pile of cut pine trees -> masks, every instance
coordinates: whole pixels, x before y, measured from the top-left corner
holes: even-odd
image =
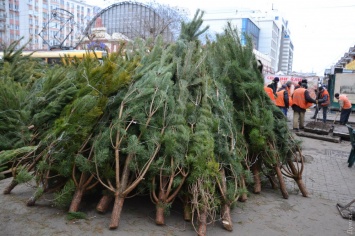
[[[198,235],[206,235],[207,224],[221,218],[225,230],[233,231],[233,226],[230,211],[238,201],[246,201],[249,188],[256,193],[261,192],[261,178],[265,176],[270,179],[273,187],[280,188],[283,198],[288,198],[283,176],[292,178],[296,181],[303,195],[308,196],[302,180],[303,164],[298,142],[293,139],[287,127],[286,120],[281,112],[269,99],[263,89],[263,79],[252,49],[252,42],[242,45],[237,30],[228,24],[223,34],[217,35],[215,41],[203,44],[197,39],[206,29],[201,29],[203,13],[197,12],[193,21],[182,25],[181,37],[175,42],[167,45],[158,37],[153,44],[140,40],[122,45],[121,51],[112,54],[101,64],[94,58],[88,57],[81,61],[63,66],[47,66],[28,57],[21,56],[21,50],[15,50],[18,42],[5,49],[3,58],[0,62],[0,171],[7,176],[11,175],[12,181],[3,192],[8,195],[17,185],[29,182],[36,183],[36,189],[26,205],[33,206],[44,194],[53,193],[56,205],[68,209],[69,213],[80,212],[83,195],[95,194],[101,197],[95,210],[105,212],[112,206],[110,229],[117,229],[126,197],[135,194],[149,194],[156,207],[156,224],[164,225],[164,214],[178,198],[183,200],[184,219],[189,220],[195,225]]]

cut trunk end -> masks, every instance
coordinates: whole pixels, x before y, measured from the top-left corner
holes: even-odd
[[[18,183],[16,182],[18,181],[12,180],[10,184],[7,186],[3,192],[3,194],[10,194],[11,192],[17,185]]]
[[[82,198],[83,194],[84,194],[84,190],[82,189],[77,189],[73,197],[69,210],[69,212],[77,212],[79,208]]]
[[[199,227],[198,228],[198,236],[206,236],[207,230],[207,211],[206,206],[201,213],[198,218]]]
[[[245,192],[243,192],[238,200],[241,202],[243,202],[247,201],[247,193]],[[241,176],[241,187],[246,190],[246,188],[245,177],[243,176]]]
[[[97,205],[96,210],[100,213],[104,213],[108,210],[109,206],[111,203],[113,199],[113,196],[109,195],[104,195],[100,200],[98,204]]]
[[[278,164],[276,164],[275,167],[274,167],[279,181],[280,189],[282,194],[285,199],[288,199],[289,195],[288,197],[288,192],[287,192],[285,183],[282,175],[281,170]]]
[[[301,192],[303,197],[308,197],[308,192],[306,188],[302,179],[303,178],[301,178],[295,179],[296,182]]]
[[[156,207],[156,219],[155,221],[157,225],[164,225],[165,223],[164,213],[164,209],[163,204],[159,203],[158,203]]]
[[[111,222],[109,228],[110,230],[118,228],[120,220],[121,213],[122,211],[123,205],[125,198],[117,196],[115,196],[115,200],[113,210],[112,209]]]
[[[191,207],[189,203],[189,199],[186,195],[186,197],[184,197],[183,208],[183,212],[184,210],[183,214],[184,218],[185,221],[189,221],[189,223],[192,219],[192,212]]]
[[[222,207],[221,214],[223,228],[229,231],[233,231],[233,224],[231,218],[230,210],[230,206],[226,204],[225,203]]]
[[[254,179],[254,192],[255,194],[259,194],[261,191],[261,185],[260,172],[259,168],[258,163],[256,163],[252,166],[252,170]]]

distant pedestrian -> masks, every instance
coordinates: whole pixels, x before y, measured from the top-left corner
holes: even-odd
[[[315,120],[320,109],[323,109],[323,123],[326,123],[328,106],[330,105],[330,97],[328,91],[322,86],[321,85],[318,89],[317,103],[316,109],[313,117],[311,118]]]
[[[277,94],[277,96],[275,102],[276,106],[278,106],[281,110],[285,116],[286,117],[287,117],[287,113],[289,106],[289,96],[287,90],[287,86],[285,83],[278,91],[276,94]]]
[[[293,130],[295,131],[299,131],[299,129],[304,129],[304,121],[306,109],[312,106],[312,103],[317,103],[315,102],[317,101],[310,97],[309,93],[307,90],[308,87],[306,83],[302,83],[300,88],[294,91],[292,101],[293,99],[293,103],[292,108],[294,112],[293,115]]]
[[[336,93],[335,96],[339,103],[339,111],[341,111],[340,118],[340,125],[344,125],[348,123],[348,120],[352,110],[352,105],[350,101],[349,100],[346,95],[341,95],[338,93]]]

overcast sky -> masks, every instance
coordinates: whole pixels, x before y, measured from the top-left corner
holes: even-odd
[[[294,45],[294,54],[293,71],[304,72],[313,72],[322,77],[325,69],[329,68],[333,65],[347,52],[349,48],[355,45],[355,0],[297,0],[215,0],[156,0],[156,2],[167,4],[173,6],[180,6],[188,9],[193,15],[198,8],[205,11],[208,14],[219,16],[226,14],[230,15],[238,8],[249,8],[255,10],[269,11],[273,8],[278,10],[285,20],[288,20],[291,33],[291,38]],[[110,0],[87,0],[87,3],[104,7],[120,1]],[[144,0],[142,2],[150,2]]]

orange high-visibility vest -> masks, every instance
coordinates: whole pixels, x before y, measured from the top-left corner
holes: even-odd
[[[274,103],[275,103],[275,98],[273,92],[273,91],[270,87],[264,86],[264,89],[267,94]]]
[[[325,106],[324,107],[329,105],[330,103],[330,97],[328,91],[325,89],[324,88],[320,96],[321,100],[326,94],[328,96],[327,101],[321,104],[321,106]]]
[[[351,103],[347,97],[346,95],[341,95],[338,97],[340,98],[338,99],[343,101],[343,105],[342,109],[350,109],[352,107]]]
[[[307,102],[305,98],[305,93],[306,89],[301,87],[294,91],[293,96],[293,104],[298,106],[303,109],[306,109],[312,106],[312,103]]]
[[[285,107],[284,94],[284,92],[288,92],[284,90],[282,90],[276,93],[277,94],[277,98],[275,100],[275,105],[281,107]]]
[[[289,106],[291,107],[293,103],[292,100],[291,90],[288,86],[286,89],[287,89],[289,100]]]

